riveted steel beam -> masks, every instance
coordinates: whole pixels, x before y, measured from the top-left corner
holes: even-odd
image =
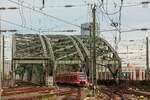
[[[60,61],[56,61],[57,64],[71,64],[69,65],[75,64],[79,64],[83,63],[79,60],[69,60],[65,61],[61,60]]]
[[[44,37],[48,45],[48,49],[50,53],[50,56],[53,62],[55,61],[55,58],[53,50],[50,39],[47,38],[49,37],[45,36]]]
[[[67,37],[73,42],[73,43],[76,48],[76,49],[81,60],[82,61],[84,61],[84,58],[82,52],[81,53],[80,49],[77,44],[75,40],[70,36]]]
[[[81,40],[81,39],[76,36],[71,36],[73,37],[79,42],[83,49],[87,57],[90,57],[90,53]]]
[[[114,78],[118,77],[117,76],[117,73],[120,71],[121,67],[121,60],[118,55],[117,53],[111,46],[107,41],[102,38],[101,37],[98,41],[100,44],[101,45],[105,46],[105,48],[101,48],[100,46],[99,50],[102,51],[96,56],[100,56],[101,60],[103,60],[103,63],[101,63],[105,65],[105,67],[107,67]],[[112,54],[115,56],[110,56]]]
[[[44,56],[45,57],[47,57],[48,53],[47,52],[45,43],[41,35],[39,35],[40,40],[43,48]]]
[[[73,52],[73,53],[66,55],[56,59],[56,60],[60,60],[67,57],[72,56],[78,53],[79,52]]]
[[[42,59],[38,60],[32,60],[34,59],[30,60],[16,60],[16,63],[19,64],[42,64],[46,61],[44,60],[40,60]]]
[[[66,49],[70,49],[75,46],[71,45],[69,46],[64,47],[66,48],[61,48],[54,51],[56,53],[57,52],[64,51]]]
[[[13,59],[14,63],[27,64],[31,63],[32,64],[37,64],[35,63],[42,64],[40,63],[44,64],[46,62],[50,62],[50,64],[51,64],[49,68],[52,68],[54,74],[56,72],[57,66],[62,64],[63,65],[67,64],[71,65],[76,64],[84,64],[88,65],[89,60],[86,61],[85,58],[89,58],[90,56],[90,52],[89,54],[90,48],[89,37],[87,36],[74,36],[54,35],[47,35],[27,34],[22,35],[18,34],[16,34],[13,40],[14,40],[13,43],[15,48],[11,51],[16,51],[13,53]],[[121,61],[117,53],[106,40],[103,39],[98,37],[97,40],[96,45],[96,49],[97,65],[103,65],[103,66],[108,68],[112,75],[113,77],[118,71],[120,67],[121,69]],[[115,65],[116,63],[116,67]]]

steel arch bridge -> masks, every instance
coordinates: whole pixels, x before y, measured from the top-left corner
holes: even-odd
[[[77,71],[82,70],[86,71],[86,72],[89,76],[91,72],[91,63],[92,56],[90,55],[93,51],[91,43],[92,41],[89,36],[81,36],[83,35],[77,36],[56,35],[49,35],[29,34],[14,34],[12,38],[13,38],[12,53],[12,67],[14,74],[13,73],[14,81],[17,72],[23,80],[24,75],[25,77],[26,75],[26,80],[30,81],[39,82],[46,82],[48,76],[53,76],[58,72],[73,70]],[[121,70],[121,61],[117,53],[116,52],[107,41],[102,38],[98,37],[96,39],[96,54],[97,66],[99,66],[107,68],[113,77],[115,78]]]

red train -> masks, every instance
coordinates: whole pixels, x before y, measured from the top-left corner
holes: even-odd
[[[83,85],[87,85],[87,83],[88,83],[86,74],[83,72],[69,72],[65,73],[57,74],[55,80],[56,83],[65,83],[70,84]]]

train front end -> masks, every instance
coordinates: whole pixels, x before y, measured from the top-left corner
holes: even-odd
[[[78,80],[80,85],[86,86],[88,83],[86,74],[83,72],[78,72]]]

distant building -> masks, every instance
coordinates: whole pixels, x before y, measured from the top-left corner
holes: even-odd
[[[109,80],[113,79],[112,75],[108,69],[109,68],[103,67],[99,67],[97,70],[97,79],[100,80]]]
[[[89,23],[85,23],[81,24],[81,35],[90,35],[90,30],[92,34],[93,31],[93,27],[92,29],[93,26],[93,23],[91,22]],[[99,25],[100,24],[96,23],[96,30],[97,36],[99,33],[99,29],[100,31],[99,26]]]
[[[145,80],[145,69],[146,71],[145,67],[138,67],[132,64],[128,64],[127,67],[122,67],[122,76],[124,79],[131,80]]]
[[[128,80],[145,80],[145,69],[146,71],[145,67],[138,67],[133,64],[128,64],[127,66],[123,66],[121,70],[122,70],[121,75],[121,79]],[[97,70],[98,73],[97,74],[97,79],[100,80],[108,80],[113,79],[112,75],[111,74],[107,68],[103,67],[99,68]]]

